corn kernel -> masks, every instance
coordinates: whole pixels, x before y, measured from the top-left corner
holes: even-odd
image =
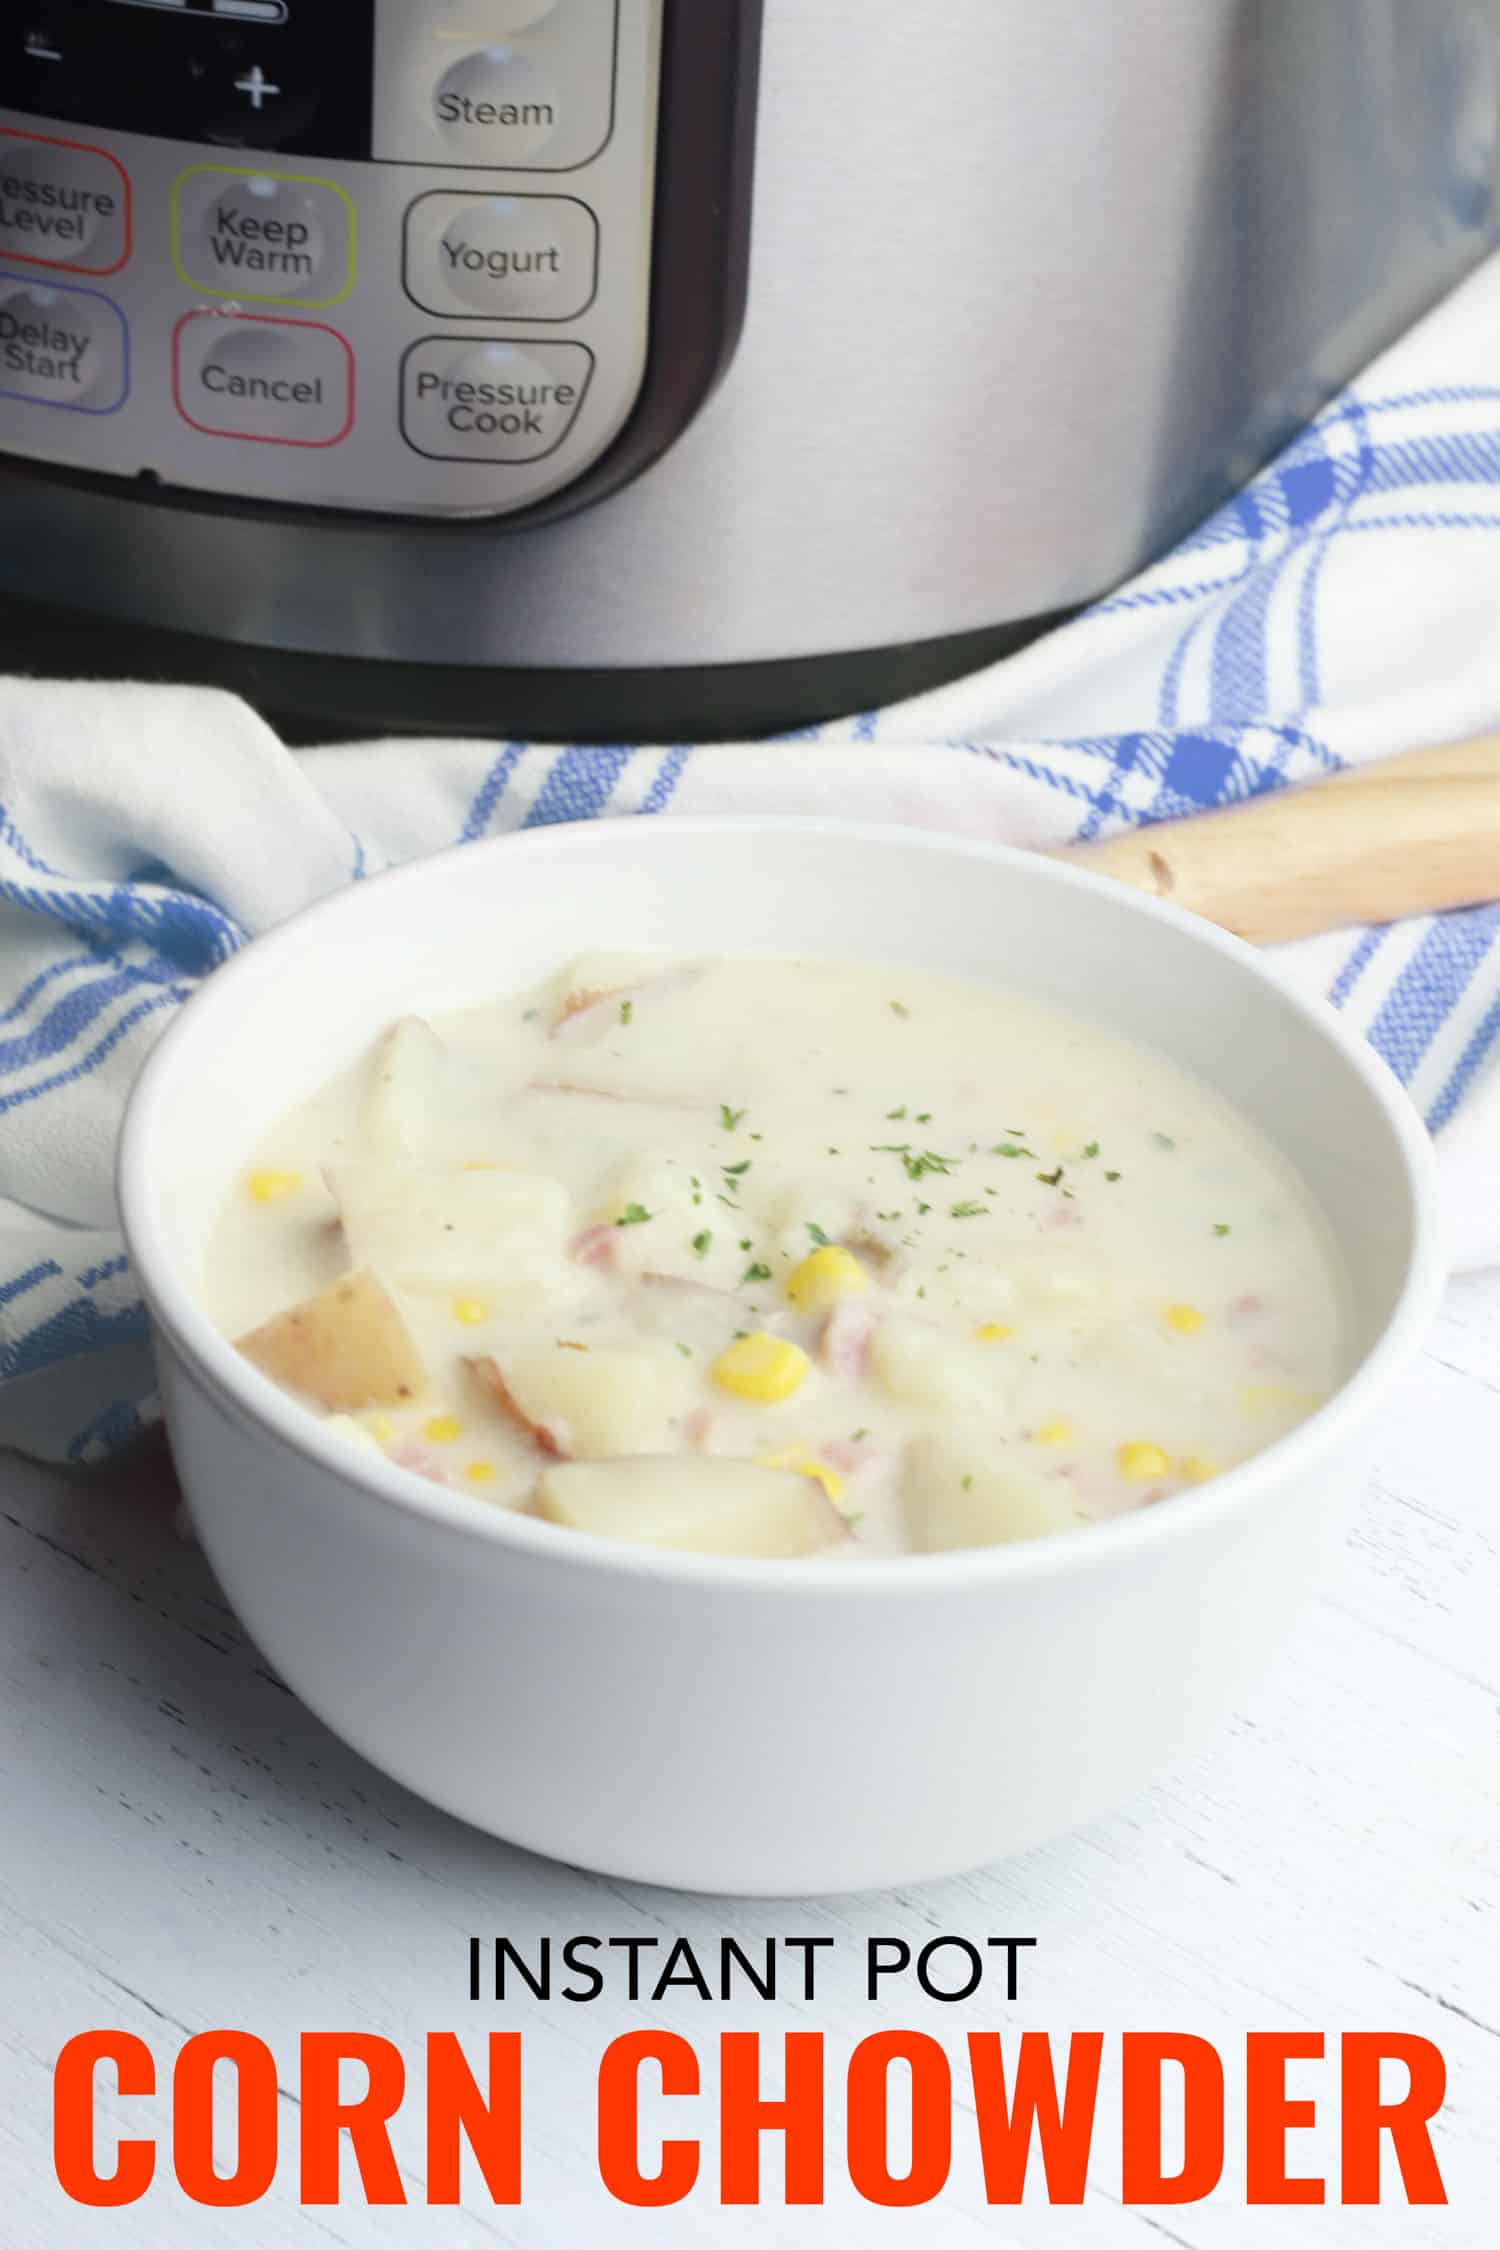
[[[1161,1447],[1149,1443],[1133,1442],[1120,1446],[1117,1453],[1117,1462],[1121,1474],[1130,1481],[1147,1482],[1169,1474],[1171,1465],[1168,1455]]]
[[[261,1204],[270,1204],[299,1193],[303,1185],[302,1175],[296,1171],[264,1169],[255,1171],[249,1176],[248,1189],[253,1200]]]
[[[383,1446],[390,1444],[396,1436],[395,1424],[390,1417],[382,1415],[375,1418],[367,1426],[372,1437]]]
[[[484,1300],[478,1298],[464,1297],[456,1300],[453,1307],[454,1318],[461,1324],[471,1326],[481,1325],[490,1318],[490,1308]]]
[[[830,1310],[840,1299],[865,1293],[870,1285],[869,1276],[857,1258],[842,1246],[830,1245],[815,1250],[794,1269],[785,1282],[786,1297],[799,1311],[814,1314]]]
[[[789,1470],[808,1477],[819,1484],[830,1502],[838,1502],[843,1494],[844,1480],[829,1466],[801,1447],[791,1447],[777,1454],[761,1457],[760,1465],[777,1470]]]
[[[477,1484],[483,1484],[494,1480],[498,1472],[494,1463],[483,1459],[476,1459],[467,1465],[464,1473],[468,1481]]]
[[[1064,1417],[1045,1422],[1034,1432],[1037,1443],[1051,1447],[1059,1447],[1069,1445],[1075,1437],[1074,1425]]]
[[[712,1368],[713,1378],[721,1389],[749,1403],[771,1405],[788,1399],[801,1387],[811,1367],[808,1355],[793,1343],[760,1330],[735,1340],[717,1359]]]
[[[1014,1334],[1014,1329],[1006,1323],[993,1322],[981,1325],[976,1332],[977,1341],[986,1342],[998,1342],[1009,1340]]]
[[[1219,1465],[1209,1458],[1198,1455],[1187,1455],[1179,1463],[1180,1474],[1189,1484],[1198,1485],[1210,1481],[1221,1473]]]
[[[1173,1303],[1166,1308],[1164,1316],[1166,1325],[1176,1333],[1186,1336],[1197,1335],[1205,1327],[1205,1316],[1197,1307],[1183,1303]]]
[[[431,1418],[423,1425],[422,1433],[425,1438],[434,1443],[450,1443],[459,1439],[464,1428],[458,1417],[451,1414],[439,1414]]]

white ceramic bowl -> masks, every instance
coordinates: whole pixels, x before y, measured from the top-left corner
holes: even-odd
[[[443,1808],[537,1851],[618,1875],[699,1890],[790,1895],[905,1883],[958,1871],[1037,1844],[1119,1803],[1211,1729],[1250,1684],[1312,1576],[1371,1414],[1426,1330],[1440,1283],[1430,1151],[1407,1097],[1333,1014],[1292,998],[1253,950],[1182,914],[1042,858],[907,831],[808,821],[635,820],[543,831],[468,848],[356,887],[300,916],[218,972],[167,1035],[145,1070],[126,1120],[119,1177],[129,1246],[155,1321],[169,1430],[198,1533],[230,1599],[270,1661],[308,1705],[370,1760]],[[1009,984],[1161,1048],[1242,1105],[1296,1161],[1330,1217],[1353,1279],[1359,1333],[1347,1383],[1328,1406],[1260,1457],[1199,1491],[1103,1526],[1020,1546],[851,1567],[831,1561],[740,1563],[631,1549],[502,1512],[353,1452],[239,1358],[199,1307],[199,1265],[214,1213],[264,1131],[403,1012],[459,1008],[540,979],[577,951],[618,947],[840,955]]]

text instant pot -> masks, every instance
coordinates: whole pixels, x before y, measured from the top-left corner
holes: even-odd
[[[89,2207],[134,2205],[171,2182],[190,2202],[214,2208],[256,2204],[292,2165],[303,2205],[522,2205],[528,2130],[548,2124],[528,2091],[527,2042],[542,2043],[540,2009],[582,2010],[603,1999],[657,2009],[671,1999],[786,2007],[798,2028],[684,2033],[654,2024],[616,2035],[581,2066],[574,2100],[591,2102],[599,2188],[616,2203],[643,2208],[823,2204],[836,2173],[869,2205],[903,2208],[935,2203],[960,2167],[977,2167],[989,2205],[1080,2204],[1094,2197],[1139,2207],[1193,2204],[1225,2192],[1231,2117],[1244,2136],[1233,2167],[1235,2196],[1254,2206],[1447,2202],[1432,2132],[1447,2093],[1445,2058],[1430,2040],[1395,2032],[1249,2032],[1230,2051],[1188,2031],[974,2030],[948,2040],[925,2030],[883,2027],[853,2038],[803,2027],[836,1968],[853,1975],[866,2003],[931,2008],[976,2001],[1012,2011],[1034,1969],[1033,1938],[936,1936],[917,1949],[901,1938],[804,1936],[715,1941],[578,1934],[562,1939],[469,1941],[466,1990],[471,2005],[525,2012],[530,2028],[426,2033],[418,2051],[369,2032],[305,2031],[297,2042],[294,2085],[268,2042],[246,2030],[204,2030],[171,2051],[124,2030],[92,2029],[67,2042],[54,2069],[55,2168],[66,2196]],[[1297,2135],[1333,2118],[1337,2161],[1326,2178],[1297,2163]],[[424,2161],[402,2172],[414,2114]]]

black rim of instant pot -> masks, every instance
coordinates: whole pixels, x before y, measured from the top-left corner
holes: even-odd
[[[532,670],[411,664],[303,653],[231,643],[14,599],[0,601],[0,669],[39,676],[143,680],[216,687],[244,696],[294,746],[383,734],[479,736],[537,741],[679,743],[761,738],[900,701],[994,663],[1067,620],[1064,612],[914,643],[771,661],[678,668]]]

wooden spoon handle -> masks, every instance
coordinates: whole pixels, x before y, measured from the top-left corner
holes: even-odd
[[[1376,767],[1348,771],[1320,784],[1266,796],[1225,810],[1153,827],[1058,855],[1174,902],[1256,943],[1275,944],[1355,923],[1379,923],[1500,899],[1500,736],[1409,754]]]

